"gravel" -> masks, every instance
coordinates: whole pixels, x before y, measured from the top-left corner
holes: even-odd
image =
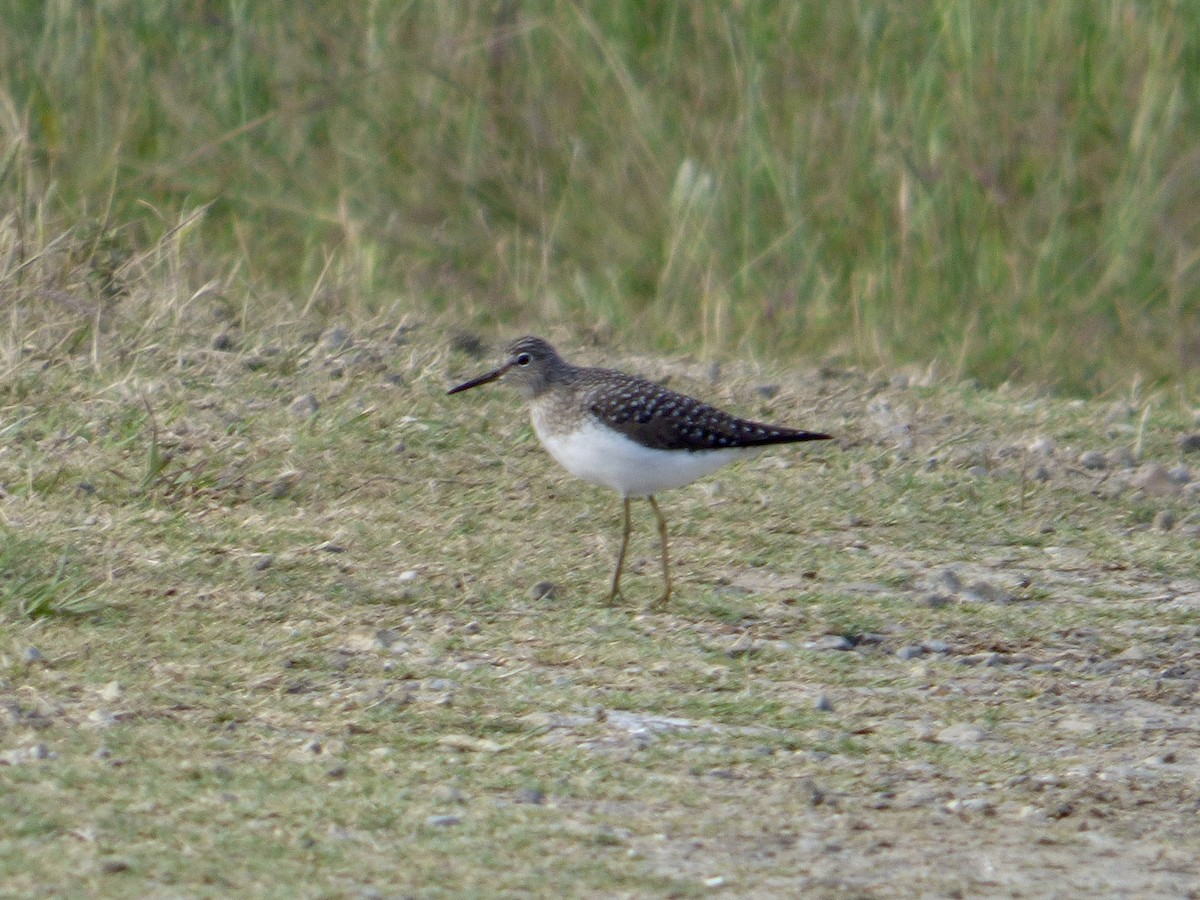
[[[558,591],[558,587],[554,582],[543,580],[537,582],[529,588],[527,593],[530,600],[536,601],[546,599],[554,599],[557,595]]]
[[[827,650],[840,651],[847,651],[853,649],[854,643],[844,636],[836,635],[827,635],[812,641],[807,642],[803,645],[805,649],[821,651]]]
[[[1181,451],[1185,453],[1189,453],[1200,452],[1200,433],[1190,433],[1179,436],[1178,440],[1178,445]]]
[[[987,733],[979,727],[970,723],[961,723],[944,727],[934,735],[934,742],[959,747],[974,745],[987,739]]]
[[[319,404],[315,396],[311,393],[307,393],[296,396],[288,406],[288,413],[294,417],[299,418],[308,418],[314,416],[319,410]]]

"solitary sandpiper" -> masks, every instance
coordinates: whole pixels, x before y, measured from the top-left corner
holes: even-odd
[[[769,445],[829,439],[830,435],[765,424],[736,417],[714,407],[641,378],[616,371],[575,366],[564,360],[547,341],[528,335],[510,343],[500,367],[451,389],[449,395],[507,377],[529,400],[533,426],[543,446],[560,465],[579,478],[617,491],[623,499],[624,523],[621,547],[608,599],[612,603],[620,593],[620,579],[631,532],[630,499],[645,496],[656,515],[660,534],[664,592],[655,605],[666,606],[673,591],[669,568],[667,524],[654,496],[661,491],[680,487]]]

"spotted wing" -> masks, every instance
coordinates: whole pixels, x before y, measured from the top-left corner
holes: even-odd
[[[653,449],[703,451],[828,439],[829,435],[769,425],[735,417],[708,404],[637,377],[603,370],[590,370],[584,390],[589,411],[601,422],[642,445]]]

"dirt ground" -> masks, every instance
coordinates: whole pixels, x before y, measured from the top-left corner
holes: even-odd
[[[0,780],[12,811],[0,836],[4,894],[21,895],[521,896],[1186,897],[1200,896],[1200,519],[1195,420],[1186,405],[1152,397],[1082,403],[1039,394],[839,371],[768,373],[642,358],[625,366],[757,416],[834,431],[833,447],[804,454],[772,453],[665,496],[678,593],[667,611],[646,609],[658,588],[656,535],[640,506],[623,605],[600,601],[618,541],[615,498],[559,474],[533,438],[517,398],[501,389],[456,403],[445,386],[487,364],[431,340],[397,345],[345,330],[298,351],[257,346],[192,354],[181,378],[175,351],[163,351],[165,376],[128,384],[51,369],[4,413],[13,430],[0,459],[0,509],[8,538],[26,549],[5,563],[18,573],[41,551],[53,573],[65,548],[69,565],[48,583],[105,601],[99,613],[7,618],[0,712]],[[12,605],[37,581],[33,568],[4,582]]]

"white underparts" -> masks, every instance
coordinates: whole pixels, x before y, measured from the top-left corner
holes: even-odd
[[[585,419],[578,430],[560,431],[546,428],[535,408],[532,417],[533,425],[543,446],[560,465],[578,478],[613,489],[625,497],[643,497],[685,485],[726,465],[755,454],[763,448],[729,448],[697,451],[652,449],[644,446],[592,419]]]

